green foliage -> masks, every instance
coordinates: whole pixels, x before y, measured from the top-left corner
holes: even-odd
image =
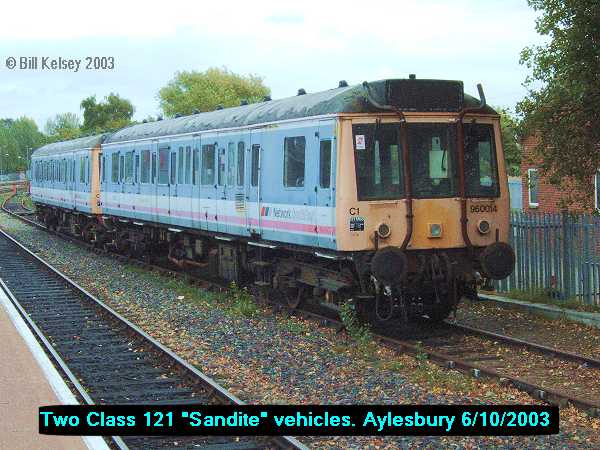
[[[535,303],[539,303],[574,310],[588,312],[600,313],[600,306],[582,303],[580,299],[576,298],[560,299],[553,296],[551,291],[548,289],[535,288],[530,290],[520,290],[514,289],[510,291],[505,295],[509,298]]]
[[[362,324],[358,318],[354,307],[349,303],[345,303],[341,305],[339,313],[341,319],[350,337],[356,342],[358,350],[366,354],[371,354],[374,350],[374,345],[373,334],[367,325]]]
[[[524,84],[529,90],[527,97],[518,104],[517,111],[523,115],[523,134],[539,136],[539,143],[535,151],[542,162],[540,167],[543,174],[555,185],[575,188],[569,190],[569,203],[577,201],[589,207],[590,180],[600,164],[600,126],[600,86],[598,79],[600,72],[600,8],[597,1],[583,0],[528,0],[529,5],[541,14],[536,23],[536,31],[549,39],[545,45],[526,47],[521,54],[521,63],[532,69]]]
[[[80,128],[81,124],[80,118],[76,114],[70,113],[60,113],[48,119],[45,126],[45,134],[49,137],[48,140],[54,142],[67,140],[76,138],[80,136],[81,132]]]
[[[204,72],[192,71],[177,72],[174,78],[164,87],[160,89],[158,96],[161,108],[166,116],[172,117],[177,114],[188,115],[197,110],[201,112],[212,111],[219,105],[226,107],[239,106],[242,99],[246,99],[250,104],[259,101],[266,95],[270,94],[270,89],[264,86],[262,78],[255,75],[242,76],[234,73],[224,68],[210,68]]]
[[[101,102],[97,102],[95,96],[91,96],[83,100],[80,105],[84,112],[83,114],[84,120],[82,131],[86,133],[98,133],[108,131],[113,131],[122,128],[131,124],[131,119],[135,110],[132,104],[129,100],[122,98],[117,94],[111,93]]]
[[[509,175],[516,176],[520,175],[521,153],[521,147],[519,142],[520,138],[519,131],[519,124],[517,119],[510,110],[511,109],[500,107],[493,107],[500,115],[503,148],[505,156],[505,162]]]
[[[4,174],[27,169],[29,165],[28,159],[34,149],[45,143],[45,139],[42,133],[40,133],[36,124],[32,119],[26,117],[22,117],[18,119],[0,119],[0,171]]]
[[[258,316],[260,312],[258,305],[255,302],[253,297],[246,288],[240,288],[236,283],[232,282],[229,287],[230,299],[230,310],[234,315],[252,318]]]

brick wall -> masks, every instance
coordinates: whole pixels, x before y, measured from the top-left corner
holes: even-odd
[[[522,197],[523,211],[528,212],[553,213],[557,213],[562,211],[561,203],[567,196],[564,190],[547,182],[538,171],[538,207],[530,206],[529,198],[528,170],[538,168],[533,150],[537,144],[537,140],[535,136],[528,136],[521,141],[522,147],[522,161],[521,165],[522,189]],[[580,205],[576,205],[569,206],[568,210],[574,212],[591,212],[591,210],[584,208]],[[593,206],[594,184],[593,179],[590,184],[589,197]]]

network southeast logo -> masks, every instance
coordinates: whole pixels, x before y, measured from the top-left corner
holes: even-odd
[[[261,216],[264,217],[268,217],[268,216],[280,219],[290,219],[302,221],[310,221],[313,219],[313,215],[311,211],[304,209],[272,207],[268,206],[263,206],[261,209]]]

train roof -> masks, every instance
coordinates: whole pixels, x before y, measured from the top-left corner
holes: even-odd
[[[85,149],[94,148],[99,144],[103,143],[107,135],[106,133],[97,135],[83,137],[70,140],[52,143],[42,146],[34,151],[32,157],[49,156],[55,154],[59,154],[71,151],[72,152]]]
[[[342,113],[365,113],[382,111],[367,100],[366,89],[362,84],[335,88],[325,91],[300,95],[276,100],[272,100],[169,119],[133,125],[115,132],[106,139],[106,143],[112,143],[213,130],[241,127],[292,119]],[[439,80],[414,80],[381,80],[370,83],[372,95],[381,103],[385,103],[387,88],[392,83],[406,82],[416,86],[423,86],[423,91],[428,88],[430,92],[438,85],[454,83],[454,87],[460,88],[461,106],[468,107],[479,105],[479,100],[462,93],[462,82]],[[496,113],[492,108],[486,106],[485,113]]]

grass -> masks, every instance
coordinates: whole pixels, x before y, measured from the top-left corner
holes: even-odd
[[[157,273],[149,273],[147,269],[132,265],[128,265],[125,269],[148,280],[156,285],[170,289],[176,292],[178,301],[184,301],[198,306],[207,307],[219,307],[228,315],[235,318],[245,317],[250,318],[254,318],[259,316],[261,310],[255,301],[253,297],[246,288],[241,288],[234,283],[230,285],[228,291],[224,292],[210,292],[192,285],[187,278],[173,278]]]
[[[527,290],[512,290],[507,293],[506,296],[513,299],[548,305],[580,311],[599,313],[600,311],[600,306],[596,305],[591,305],[583,303],[575,298],[571,298],[563,300],[552,297],[547,290],[542,289]]]
[[[28,195],[22,195],[23,203],[23,205],[27,208],[31,210],[35,210],[35,206],[30,196]]]
[[[339,314],[349,336],[352,338],[356,345],[355,349],[365,357],[370,358],[372,357],[376,350],[376,345],[374,341],[372,332],[368,326],[360,322],[353,306],[349,303],[344,303],[340,308]]]

